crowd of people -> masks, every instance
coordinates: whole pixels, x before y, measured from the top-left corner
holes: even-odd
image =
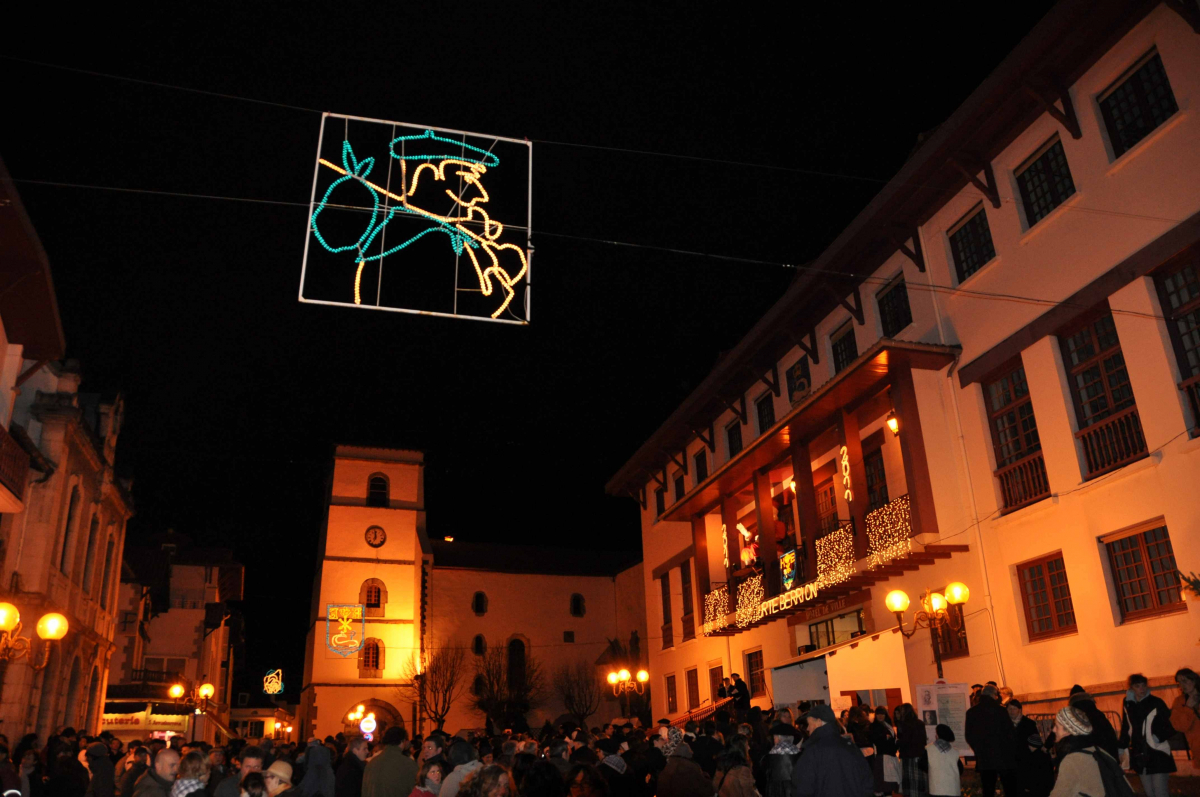
[[[998,782],[1007,797],[1133,797],[1126,771],[1136,774],[1147,797],[1168,797],[1167,778],[1177,768],[1172,750],[1200,745],[1200,675],[1184,668],[1175,675],[1180,690],[1171,707],[1153,693],[1145,676],[1131,675],[1118,730],[1083,687],[1073,687],[1068,705],[1058,710],[1048,734],[1024,713],[1021,703],[995,684],[978,685],[965,716],[965,751],[948,725],[938,724],[933,733],[908,703],[895,708],[854,706],[837,716],[829,705],[805,703],[769,712],[734,702],[705,721],[676,727],[664,719],[651,729],[625,721],[594,727],[546,724],[539,733],[451,736],[438,730],[410,740],[404,728],[390,726],[377,741],[359,735],[312,738],[305,744],[234,739],[225,745],[153,739],[123,743],[107,732],[92,739],[66,727],[40,749],[36,735],[25,736],[9,754],[8,740],[0,733],[0,787],[5,797],[672,797],[961,797],[964,752],[969,752],[980,781],[981,797],[994,797]]]

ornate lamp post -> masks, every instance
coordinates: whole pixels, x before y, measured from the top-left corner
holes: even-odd
[[[185,686],[179,682],[169,687],[168,694],[177,704],[181,703],[186,706],[193,709],[194,715],[201,715],[208,711],[208,703],[215,693],[215,687],[210,683],[204,683],[196,687],[189,693]],[[191,731],[192,741],[195,741],[195,724],[194,720],[191,724]]]
[[[0,661],[7,663],[25,656],[31,657],[30,666],[35,670],[42,670],[47,666],[50,652],[50,643],[60,640],[65,636],[69,628],[67,619],[61,614],[52,612],[43,615],[38,621],[35,628],[37,635],[46,643],[42,647],[42,654],[39,661],[32,654],[32,638],[21,636],[22,626],[19,609],[11,603],[0,603]]]
[[[628,669],[622,668],[618,671],[610,671],[607,676],[608,683],[612,686],[614,695],[625,704],[624,712],[628,713],[630,697],[634,694],[643,695],[650,674],[644,669],[639,669],[634,678]]]
[[[885,599],[885,606],[896,615],[901,633],[907,638],[911,638],[921,627],[930,628],[930,637],[939,678],[944,678],[939,639],[939,635],[949,629],[956,632],[961,626],[959,620],[948,611],[948,606],[965,604],[969,599],[969,590],[966,585],[960,582],[953,582],[946,587],[945,594],[927,590],[922,597],[923,610],[915,612],[911,630],[904,630],[904,612],[910,607],[910,599],[904,591],[898,589],[890,592]]]

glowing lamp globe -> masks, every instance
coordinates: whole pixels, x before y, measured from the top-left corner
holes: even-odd
[[[945,596],[948,603],[953,604],[965,604],[969,599],[970,592],[968,587],[961,582],[953,582],[946,587]]]
[[[12,632],[20,622],[20,615],[18,610],[12,603],[0,603],[0,631],[5,632]]]
[[[631,676],[630,672],[626,669],[621,669],[618,674],[618,677],[621,682],[627,682]]]
[[[358,706],[357,704],[355,711],[360,715],[364,712],[365,708],[365,706],[361,704],[359,704]]]
[[[365,733],[373,733],[377,727],[377,723],[373,713],[361,720],[359,726],[361,731]]]
[[[36,629],[38,636],[44,640],[50,641],[63,639],[67,633],[69,627],[67,619],[61,614],[52,612],[44,615],[40,618],[37,624]]]
[[[894,613],[906,611],[910,605],[910,600],[908,595],[902,590],[897,589],[889,592],[885,599],[885,604],[888,610]]]
[[[200,686],[198,690],[198,695],[203,699],[207,699],[212,698],[215,693],[215,687],[209,683],[205,683]]]
[[[289,725],[287,726],[286,727],[286,732],[290,734],[293,730],[293,726]]]
[[[943,594],[936,592],[932,592],[929,596],[929,603],[930,609],[936,612],[945,610],[947,604],[945,596]]]
[[[639,670],[636,676],[638,683],[646,683],[649,679],[649,673],[645,670]]]
[[[898,436],[899,430],[899,422],[894,411],[890,411],[886,419],[886,424],[888,428],[893,434],[894,436]]]
[[[184,687],[180,684],[175,684],[170,687],[168,693],[171,698],[177,699],[183,696],[184,692]]]
[[[614,685],[618,683],[619,679],[617,672],[610,672],[607,677],[607,680],[610,685]]]

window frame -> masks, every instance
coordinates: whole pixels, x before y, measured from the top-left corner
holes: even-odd
[[[879,446],[863,453],[863,467],[864,475],[867,485],[867,512],[873,511],[886,505],[890,501],[888,487],[886,464],[883,455],[883,447]],[[875,475],[882,480],[876,486],[878,490],[872,490],[872,465],[878,462],[878,474]],[[881,491],[883,501],[876,504],[876,499]]]
[[[1155,46],[1141,56],[1117,78],[1094,98],[1111,150],[1112,162],[1116,161],[1135,148],[1156,130],[1163,126],[1179,112],[1179,104],[1160,54]],[[1157,57],[1166,88],[1171,98],[1174,109],[1155,125],[1146,129],[1141,136],[1127,145],[1115,125],[1115,121],[1106,102],[1111,96],[1134,79],[1140,71]],[[1153,107],[1145,104],[1146,95],[1139,93],[1132,95],[1138,100],[1139,112],[1143,118],[1147,118],[1145,113]]]
[[[487,648],[486,639],[483,634],[476,634],[472,640],[472,653],[476,656],[482,657],[486,654]]]
[[[746,682],[752,698],[766,696],[766,686],[765,663],[762,647],[742,652],[747,675]],[[757,656],[758,666],[756,670],[751,658]],[[756,680],[758,684],[756,689]]]
[[[740,419],[736,418],[725,427],[725,432],[728,457],[731,460],[744,450],[744,442],[741,432],[741,423]],[[733,444],[734,436],[736,436],[737,442],[737,447],[735,451]]]
[[[685,691],[687,702],[687,709],[689,712],[699,708],[700,704],[700,687],[698,667],[692,667],[685,670]]]
[[[674,673],[669,673],[664,676],[664,681],[667,711],[668,715],[678,713],[678,699],[676,681],[676,677]]]
[[[670,587],[670,571],[660,575],[661,606],[663,618],[662,633],[663,649],[668,649],[674,647],[672,617],[672,605]]]
[[[903,271],[901,271],[880,290],[875,295],[876,306],[879,314],[881,330],[883,337],[892,338],[906,329],[913,324],[913,318],[911,304]],[[898,291],[903,295],[903,305],[908,320],[891,331],[888,330],[887,317],[884,300]]]
[[[834,479],[830,477],[817,484],[814,489],[817,507],[819,531],[817,536],[823,536],[838,527],[839,516]],[[825,513],[822,509],[822,497],[827,493],[829,501],[828,506],[830,511]]]
[[[678,471],[673,474],[672,481],[672,485],[673,503],[678,503],[686,494],[687,490],[685,477],[682,471]]]
[[[1061,138],[1056,132],[1013,170],[1013,175],[1021,205],[1021,209],[1027,230],[1032,228],[1051,215],[1072,197],[1078,194],[1079,190],[1074,180]],[[1027,181],[1021,180],[1036,164],[1056,146],[1062,150],[1062,161],[1066,168],[1066,176],[1071,185],[1071,191],[1060,198],[1056,197],[1053,205],[1035,220],[1032,218],[1030,205],[1031,195]],[[1048,185],[1053,185],[1053,181],[1048,181]]]
[[[982,382],[983,395],[997,471],[1042,451],[1035,409],[1033,404],[1023,361],[1019,354],[993,372],[991,376]],[[1009,413],[1015,413],[1017,418],[1018,440],[1022,443],[1018,453],[1008,457],[1002,457],[1002,445],[996,424],[998,420]],[[1027,404],[1030,408],[1030,416],[1033,420],[1037,441],[1036,447],[1025,444],[1025,433],[1021,428],[1019,410]],[[1007,379],[1009,380],[1008,391],[1014,397],[999,409],[995,409],[992,399],[992,387]],[[1016,397],[1015,381],[1010,378],[1020,370],[1025,390],[1024,395]]]
[[[679,565],[681,584],[682,640],[685,642],[695,638],[694,598],[692,594],[692,588],[691,565],[690,560],[686,560]]]
[[[970,657],[969,643],[965,623],[965,613],[962,604],[953,604],[947,603],[946,609],[947,613],[957,612],[957,618],[958,628],[951,627],[948,623],[942,625],[943,632],[937,635],[937,643],[940,654],[940,658],[944,661]],[[953,639],[959,640],[951,645]],[[943,595],[946,589],[941,590]]]
[[[982,200],[971,208],[956,222],[947,229],[946,236],[958,284],[961,285],[996,259],[997,255],[994,240],[990,231],[990,223]],[[986,241],[981,235],[978,242],[981,247],[986,243],[986,248],[990,248],[991,256],[979,262],[969,273],[965,272],[965,262],[960,257],[960,250],[964,250],[968,247],[957,245],[955,236],[964,231],[976,218],[981,216],[983,221],[982,228],[986,235]],[[987,249],[981,249],[982,255]]]
[[[1114,596],[1121,623],[1187,611],[1187,600],[1184,594],[1184,586],[1171,540],[1168,526],[1162,517],[1152,521],[1106,536],[1102,540],[1109,569]],[[1145,571],[1148,590],[1145,594],[1150,597],[1153,605],[1147,608],[1126,611],[1121,589],[1124,582],[1120,581],[1119,568],[1114,558],[1113,545],[1135,538],[1138,543],[1138,550],[1142,557],[1140,563]],[[1179,601],[1164,604],[1160,602],[1153,572],[1147,565],[1148,553],[1145,535],[1162,529],[1165,533],[1165,541],[1170,547],[1170,555],[1175,565],[1176,588],[1179,592]]]
[[[692,455],[692,462],[694,470],[694,481],[697,486],[708,478],[708,460],[706,450],[702,447]]]
[[[1060,550],[1021,563],[1016,566],[1021,601],[1023,608],[1028,637],[1031,642],[1051,638],[1079,633],[1078,624],[1078,616],[1073,603],[1064,555]],[[1047,599],[1046,604],[1049,608],[1049,617],[1052,628],[1048,631],[1035,631],[1028,587],[1032,580],[1027,574],[1028,570],[1041,565],[1043,572],[1040,577],[1045,583],[1044,593]],[[1051,581],[1052,576],[1049,566],[1055,562],[1061,562],[1063,582],[1067,592],[1066,598],[1071,604],[1072,621],[1070,625],[1060,624],[1059,615],[1055,608],[1054,586]]]
[[[1193,415],[1193,428],[1200,428],[1200,382],[1195,381],[1200,379],[1200,338],[1195,342],[1193,349],[1187,349],[1186,339],[1193,336],[1200,337],[1200,246],[1194,246],[1155,269],[1153,276],[1163,315],[1166,321],[1180,379],[1180,386],[1186,393]],[[1168,289],[1167,281],[1183,275],[1189,268],[1197,280],[1195,292],[1189,300],[1183,302],[1177,307],[1173,307],[1173,296],[1179,292]],[[1180,328],[1182,323],[1195,321],[1194,326],[1185,332]],[[1195,359],[1195,365],[1189,361],[1189,355]]]
[[[472,595],[471,606],[472,612],[477,616],[483,616],[487,614],[488,608],[488,599],[486,593],[482,591],[477,591]],[[479,608],[480,604],[480,598],[482,598],[482,610]]]
[[[858,358],[859,354],[855,332],[855,321],[851,318],[842,323],[831,332],[829,338],[830,342],[831,358],[830,362],[833,367],[835,375],[843,371]],[[839,351],[839,344],[848,337],[852,343],[853,355],[839,366],[841,355]]]
[[[765,434],[776,422],[774,403],[774,394],[769,390],[762,392],[754,401],[755,415],[755,421],[758,427],[758,436]],[[766,413],[769,417],[769,422],[764,425],[763,421],[764,407],[766,408]]]
[[[390,507],[390,480],[385,473],[376,472],[369,475],[367,487],[366,506],[376,508],[386,508]],[[382,481],[384,488],[382,492],[382,504],[379,497],[380,491],[373,489],[373,485],[377,480]]]
[[[655,501],[656,516],[660,516],[665,513],[666,507],[666,491],[664,487],[659,487],[654,491]]]
[[[1113,320],[1113,331],[1116,338],[1116,345],[1102,350],[1095,332],[1096,325],[1106,317],[1111,319],[1113,314],[1106,301],[1100,308],[1090,311],[1059,331],[1058,338],[1067,379],[1079,431],[1091,428],[1103,421],[1131,407],[1137,407],[1119,334]],[[1093,367],[1099,367],[1101,379],[1091,384],[1100,384],[1108,406],[1105,410],[1090,416],[1086,415],[1076,377]],[[1121,356],[1130,395],[1128,404],[1119,407],[1114,401],[1108,372],[1104,370],[1104,361],[1118,352]],[[1072,365],[1072,356],[1066,341],[1085,331],[1089,333],[1097,350],[1079,364]],[[1098,396],[1088,400],[1093,403]]]

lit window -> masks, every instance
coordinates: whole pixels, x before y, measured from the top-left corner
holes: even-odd
[[[831,344],[833,356],[834,373],[842,371],[856,359],[858,355],[857,346],[853,326],[853,321],[848,321],[831,335]]]
[[[912,315],[906,285],[902,275],[892,281],[876,295],[877,306],[879,310],[883,335],[887,337],[893,337],[912,323]]]
[[[818,649],[848,641],[861,633],[864,629],[862,608],[858,610],[814,623],[809,625],[810,644]]]
[[[1032,227],[1076,192],[1061,141],[1056,137],[1042,147],[1018,170],[1016,177],[1028,225]]]
[[[729,458],[736,456],[742,449],[742,441],[741,426],[739,421],[735,420],[733,423],[726,427],[726,435]]]
[[[757,400],[755,404],[759,435],[763,434],[771,428],[775,422],[775,417],[772,393],[768,392]]]
[[[1107,542],[1106,546],[1118,595],[1118,602],[1124,620],[1186,608],[1183,597],[1181,581],[1167,528],[1162,526]]]
[[[959,284],[963,282],[994,258],[996,254],[984,208],[981,203],[947,232]]]
[[[1076,631],[1076,621],[1064,561],[1061,554],[1056,554],[1022,565],[1018,568],[1021,584],[1021,591],[1027,627],[1030,639],[1045,637]]]
[[[1099,104],[1115,157],[1119,157],[1143,139],[1177,111],[1178,107],[1160,57],[1155,50],[1150,52],[1114,85],[1100,95]]]

